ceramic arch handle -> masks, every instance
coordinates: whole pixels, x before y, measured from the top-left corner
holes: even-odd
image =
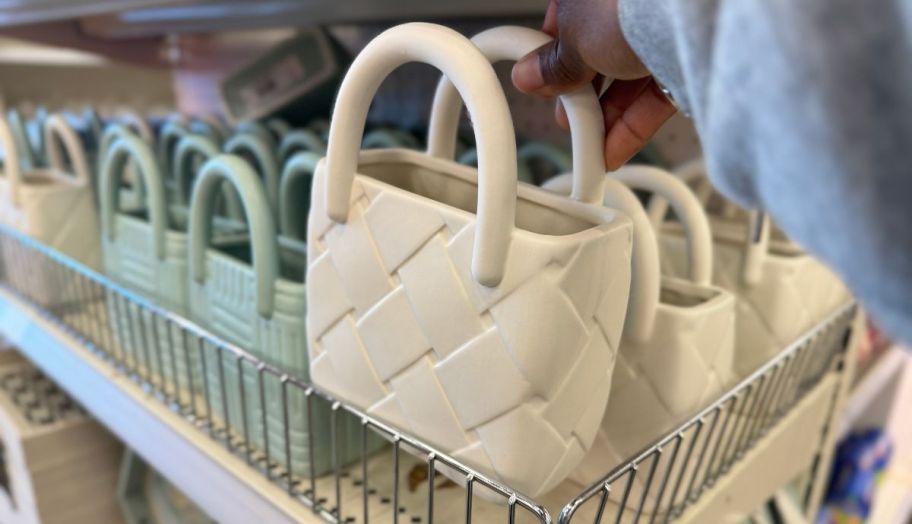
[[[351,191],[359,158],[359,150],[369,106],[381,83],[393,70],[406,63],[423,62],[435,66],[453,81],[466,103],[472,116],[479,158],[479,182],[476,233],[472,258],[472,273],[478,284],[495,288],[503,278],[514,226],[516,205],[516,145],[512,120],[502,88],[492,66],[478,48],[462,35],[446,27],[424,23],[409,23],[389,29],[370,42],[355,59],[341,86],[335,106],[326,160],[327,179],[325,199],[328,216],[333,221],[344,223],[348,217]]]

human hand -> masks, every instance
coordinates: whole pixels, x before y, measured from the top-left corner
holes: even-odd
[[[606,134],[604,151],[607,169],[615,171],[635,155],[676,111],[627,42],[621,29],[618,13],[618,0],[550,0],[542,30],[556,38],[527,56],[514,66],[512,76],[515,86],[523,92],[552,97],[571,91],[591,81],[599,91],[606,79],[614,79],[600,99],[604,117]],[[563,128],[570,127],[562,105],[558,102],[555,117]]]

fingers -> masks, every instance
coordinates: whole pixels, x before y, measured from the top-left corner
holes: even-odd
[[[609,171],[618,169],[638,152],[677,110],[659,89],[652,79],[648,83],[637,91],[634,86],[627,88],[621,85],[616,92],[617,99],[603,102],[603,107],[609,107],[619,112],[616,116],[611,117],[611,124],[606,110],[606,131],[605,152],[606,166]],[[638,93],[634,96],[630,94],[632,90]],[[605,97],[611,93],[610,87]]]
[[[555,39],[525,57],[515,64],[512,73],[513,84],[521,91],[546,96],[555,96],[574,89],[592,80],[595,76],[595,71],[588,66],[576,50],[572,46],[561,45],[561,39]]]

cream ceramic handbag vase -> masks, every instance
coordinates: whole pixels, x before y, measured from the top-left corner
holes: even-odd
[[[304,275],[282,266],[275,225],[260,179],[249,164],[240,157],[223,154],[212,158],[204,165],[195,185],[192,199],[189,235],[190,291],[190,317],[217,335],[286,372],[308,381],[308,362],[306,352]],[[244,435],[243,421],[259,421],[263,417],[257,392],[259,388],[257,369],[251,365],[245,365],[241,374],[232,359],[222,366],[226,383],[233,386],[243,379],[245,399],[242,404],[239,388],[227,388],[228,420],[223,422],[239,435]],[[213,215],[217,193],[226,182],[239,194],[249,225],[250,236],[231,243],[224,241],[217,246],[212,245]],[[264,373],[264,382],[270,458],[283,466],[286,462],[280,380],[272,375]],[[305,423],[306,401],[300,389],[288,388],[288,410],[292,415],[290,422],[292,469],[300,475],[308,472],[308,434]],[[220,387],[219,360],[215,354],[210,352],[206,354],[205,366],[212,406],[221,406],[223,402]],[[327,444],[328,427],[314,430],[319,450],[313,455],[329,461],[329,454],[323,446]],[[252,445],[264,450],[267,437],[257,430],[249,435]],[[216,410],[216,418],[223,418],[222,410]]]
[[[713,264],[709,223],[698,201],[688,187],[668,172],[648,166],[628,166],[611,175],[613,183],[606,192],[606,202],[629,213],[635,223],[634,281],[643,284],[632,289],[631,307],[617,363],[608,406],[593,448],[571,478],[586,485],[598,480],[609,470],[656,439],[721,393],[734,382],[733,364],[735,319],[734,296],[709,284]],[[659,251],[655,233],[638,199],[628,190],[613,186],[620,181],[638,190],[653,192],[669,199],[685,227],[687,243],[687,271],[684,278],[660,277]],[[564,175],[546,183],[545,187],[565,192],[570,188]]]
[[[0,138],[6,155],[5,175],[0,182],[0,219],[6,224],[96,270],[101,267],[101,252],[91,173],[84,150],[75,132],[59,114],[47,118],[43,131],[50,167],[33,169],[24,173],[19,168],[19,154],[14,137],[5,120],[0,127]]]
[[[125,133],[108,147],[101,169],[101,201],[102,231],[105,271],[112,280],[148,298],[157,305],[183,316],[187,316],[187,235],[170,227],[164,185],[151,147],[137,137]],[[147,344],[159,346],[157,352],[161,359],[148,359],[149,371],[162,378],[169,391],[182,391],[181,396],[189,395],[193,385],[198,388],[202,383],[198,354],[192,350],[188,352],[183,344],[170,344],[167,336],[156,337],[149,333]],[[113,322],[124,356],[133,366],[142,365],[140,356],[131,353],[135,345],[129,343],[131,330],[129,316],[115,303],[109,303],[109,315]],[[124,194],[121,189],[121,182],[129,167],[143,189],[143,209],[127,208],[120,202]]]
[[[830,270],[793,243],[775,233],[769,218],[763,213],[742,210],[737,213],[731,210],[725,215],[733,218],[716,217],[712,219],[714,259],[713,283],[736,294],[737,301],[735,369],[740,376],[748,375],[852,298],[847,289]],[[679,224],[665,223],[662,228],[663,271],[668,274],[683,275],[686,248]],[[653,220],[664,218],[664,207],[650,210]]]
[[[607,399],[613,362],[629,292],[630,222],[616,212],[551,194],[516,182],[516,146],[508,108],[493,68],[477,48],[460,34],[438,25],[415,23],[389,29],[368,44],[354,62],[341,87],[335,107],[327,156],[316,169],[308,231],[308,303],[321,305],[307,310],[312,378],[316,384],[386,422],[410,432],[481,471],[533,496],[561,482],[588,449]],[[457,85],[471,112],[479,151],[479,171],[407,149],[358,152],[368,107],[380,83],[396,66],[415,61],[433,64]],[[580,194],[601,202],[601,177],[575,181]]]

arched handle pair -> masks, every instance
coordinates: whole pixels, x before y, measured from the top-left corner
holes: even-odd
[[[684,227],[688,249],[689,280],[699,285],[710,285],[712,278],[713,253],[712,248],[712,233],[707,216],[699,200],[690,188],[678,177],[660,168],[646,165],[626,165],[611,175],[632,188],[658,195],[668,201]]]
[[[606,206],[622,211],[630,217],[634,226],[633,259],[633,276],[628,317],[625,326],[625,337],[641,342],[649,339],[652,335],[657,307],[660,301],[661,280],[660,252],[656,232],[642,204],[630,188],[649,191],[668,199],[678,215],[682,217],[688,243],[690,280],[699,285],[710,285],[712,270],[712,238],[708,220],[699,202],[687,186],[673,175],[660,169],[648,166],[625,166],[616,172],[606,177],[605,195],[604,202]],[[548,180],[542,187],[563,194],[569,194],[571,187],[570,176],[565,174]]]
[[[156,257],[161,260],[165,258],[165,235],[167,227],[167,207],[164,184],[153,149],[145,142],[128,131],[115,139],[108,149],[102,162],[100,181],[102,232],[105,238],[111,241],[115,241],[115,215],[119,207],[120,187],[128,164],[134,167],[134,175],[141,180],[141,186],[147,189],[143,196],[147,199],[148,213],[153,232],[153,242]]]
[[[747,210],[748,218],[744,242],[744,256],[741,269],[741,278],[743,283],[749,286],[756,285],[761,280],[764,264],[769,252],[769,245],[772,225],[768,216],[760,210]],[[697,195],[698,202],[705,207],[709,194],[714,190],[708,178],[706,165],[703,157],[690,161],[675,170],[676,177],[684,183],[692,184],[700,179],[704,182],[697,188],[704,191],[704,195]],[[661,225],[667,213],[669,203],[662,195],[656,195],[649,201],[649,209],[650,219],[657,227]]]
[[[592,86],[588,85],[561,97],[571,125],[571,130],[574,181],[571,197],[578,201],[602,205],[604,193],[603,189],[605,166],[603,151],[604,137],[604,124],[597,94]],[[428,142],[428,153],[433,156],[452,159],[455,154],[459,115],[461,110],[459,94],[451,82],[444,78],[438,83],[431,114]],[[491,63],[507,60],[515,61],[550,41],[551,37],[539,31],[517,26],[502,26],[485,31],[474,36],[472,41]]]
[[[348,218],[351,192],[359,160],[360,145],[370,104],[383,80],[396,68],[408,62],[423,62],[434,66],[453,82],[465,101],[472,117],[479,157],[477,218],[471,271],[477,283],[490,287],[496,287],[503,278],[515,220],[516,196],[516,145],[512,121],[503,91],[492,66],[478,48],[462,35],[446,27],[424,23],[409,23],[387,30],[370,42],[355,59],[342,83],[335,105],[325,166],[327,171],[326,210],[330,220],[343,224]]]
[[[189,231],[191,276],[197,283],[204,283],[207,277],[205,263],[206,253],[211,243],[216,195],[225,182],[232,187],[240,197],[248,223],[252,248],[252,264],[255,273],[256,299],[256,311],[263,317],[270,318],[274,310],[274,286],[279,273],[278,244],[274,222],[260,177],[244,159],[231,154],[220,154],[204,163],[195,185],[192,196]]]

